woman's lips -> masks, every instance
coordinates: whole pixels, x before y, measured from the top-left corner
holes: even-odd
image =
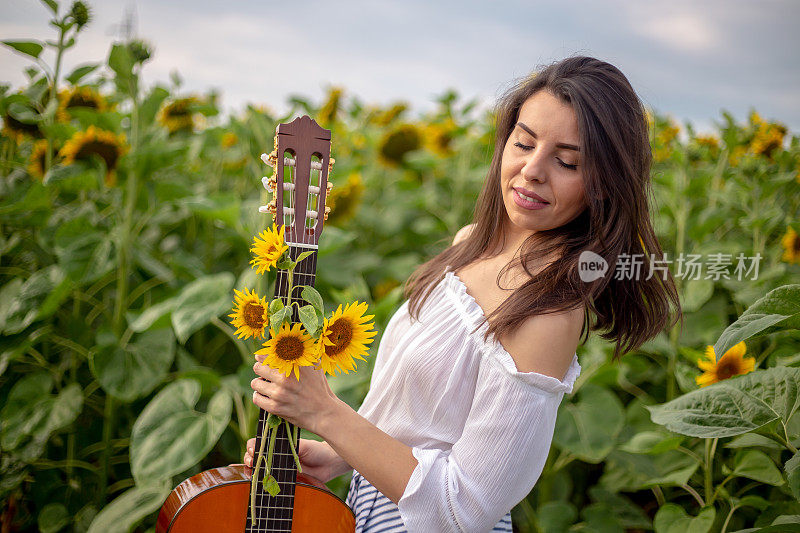
[[[516,204],[521,207],[527,209],[533,210],[542,209],[548,206],[549,204],[545,202],[541,202],[536,200],[530,200],[521,195],[518,190],[514,189],[513,197]]]

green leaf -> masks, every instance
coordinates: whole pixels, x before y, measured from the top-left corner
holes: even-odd
[[[283,309],[284,308],[284,304],[281,298],[275,298],[270,302],[269,307],[269,313],[272,314],[277,312]]]
[[[85,217],[78,217],[60,225],[55,233],[54,244],[54,250],[59,263],[69,277],[76,283],[81,285],[93,283],[112,270],[116,265],[113,240],[107,233],[91,229],[93,225],[90,220]]]
[[[645,407],[650,411],[652,421],[674,432],[689,436],[707,438],[734,436],[757,429],[775,420],[780,420],[785,425],[800,406],[798,387],[800,380],[800,368],[788,367],[774,367],[764,370],[759,370],[731,378],[688,393],[664,404]]]
[[[303,252],[298,255],[298,256],[295,260],[296,263],[299,263],[307,257],[313,254],[315,250],[310,250]]]
[[[123,80],[127,80],[132,76],[132,72],[134,61],[127,46],[120,44],[114,44],[109,54],[108,63],[109,67],[114,71],[118,79]]]
[[[135,332],[142,332],[148,329],[157,321],[161,318],[172,312],[178,299],[174,298],[169,298],[151,306],[145,310],[132,321],[129,327]]]
[[[60,503],[49,503],[43,507],[37,520],[40,533],[56,533],[66,526],[70,521],[70,516],[65,506]]]
[[[614,447],[617,436],[624,424],[624,413],[622,405],[618,398],[609,390],[593,384],[587,384],[578,393],[579,401],[562,404],[559,410],[554,437],[554,442],[561,448],[575,455],[582,460],[591,463],[600,463]]]
[[[302,298],[320,312],[324,314],[324,309],[323,300],[320,294],[314,287],[308,286],[302,286],[301,296]]]
[[[699,467],[699,462],[693,458],[675,450],[671,450],[658,455],[634,454],[615,450],[606,457],[604,473],[600,480],[600,484],[612,492],[627,491],[634,491],[650,488],[654,486],[679,486],[685,484]]]
[[[77,84],[80,80],[98,68],[100,66],[97,64],[89,64],[81,66],[75,68],[65,79],[73,85]]]
[[[791,458],[787,460],[784,466],[784,470],[786,474],[788,485],[792,493],[797,500],[800,500],[800,451],[797,451]]]
[[[40,120],[40,115],[33,109],[27,105],[19,102],[13,102],[8,105],[7,111],[10,116],[20,122],[27,124],[37,124]]]
[[[644,431],[636,434],[630,441],[618,447],[620,450],[631,453],[644,454],[659,454],[679,447],[685,437],[681,435],[671,435],[655,431]]]
[[[312,305],[307,305],[299,308],[299,317],[304,327],[309,334],[313,334],[317,329],[318,325],[318,321],[316,309]]]
[[[60,302],[67,295],[61,286],[65,279],[65,275],[58,265],[51,265],[34,273],[24,282],[15,298],[6,311],[6,319],[3,331],[6,335],[20,332],[37,319],[46,317],[47,313],[52,313]],[[51,297],[54,291],[58,291],[59,301],[54,301]],[[47,301],[47,307],[43,306]]]
[[[689,279],[684,281],[682,288],[682,292],[681,305],[682,311],[687,313],[697,311],[710,299],[713,294],[714,286],[714,282],[710,280],[696,279]]]
[[[230,394],[224,389],[217,392],[210,400],[206,412],[198,412],[195,408],[201,393],[201,386],[196,380],[180,379],[163,388],[144,409],[136,421],[131,434],[130,455],[131,469],[137,485],[165,480],[195,465],[212,450],[230,421],[232,403]]]
[[[183,199],[181,203],[189,208],[192,212],[210,220],[220,220],[225,226],[233,228],[238,222],[241,209],[239,197],[234,191],[214,193],[195,197]]]
[[[285,307],[281,309],[270,315],[270,327],[272,331],[276,334],[280,331],[282,324],[290,318],[293,309],[290,305],[290,307]]]
[[[778,486],[783,484],[784,480],[780,472],[771,459],[762,451],[750,449],[740,451],[735,458],[733,474],[742,477],[748,478],[768,484]],[[728,473],[726,468],[724,473]]]
[[[20,53],[37,59],[43,50],[43,45],[37,41],[25,41],[3,40],[2,43]]]
[[[706,507],[695,517],[689,516],[681,506],[673,503],[667,503],[660,508],[655,516],[653,524],[656,533],[707,533],[713,525],[716,512],[714,507]]]
[[[293,261],[286,256],[282,259],[276,263],[276,267],[280,269],[289,270],[293,270],[297,263]]]
[[[540,529],[545,533],[564,533],[575,521],[577,517],[577,511],[574,505],[567,502],[551,501],[546,503],[537,509],[536,518]]]
[[[270,474],[266,477],[265,477],[263,481],[263,487],[267,492],[273,496],[277,495],[281,491],[277,481],[275,477]]]
[[[87,533],[129,533],[137,523],[160,508],[171,491],[171,483],[167,481],[159,484],[133,487],[115,499],[98,513],[92,522]]]
[[[26,461],[36,459],[44,450],[44,445],[51,434],[64,428],[73,423],[81,411],[83,404],[83,396],[80,386],[76,383],[69,384],[56,397],[50,394],[53,384],[52,378],[47,374],[42,372],[26,376],[17,382],[12,389],[0,414],[3,430],[0,434],[0,447],[5,451],[26,447],[21,453]]]
[[[41,0],[51,11],[53,14],[57,14],[58,10],[58,3],[54,0]]]
[[[172,324],[178,339],[182,344],[195,332],[225,311],[232,307],[230,295],[235,279],[230,272],[224,272],[218,274],[206,276],[198,279],[185,286],[177,298],[172,315]]]
[[[49,399],[53,383],[52,377],[48,373],[40,372],[22,377],[12,388],[0,414],[3,430],[0,434],[0,447],[5,451],[15,449],[23,442],[25,438],[32,435],[41,427],[40,423],[47,415],[51,403]]]
[[[713,347],[718,360],[723,355],[732,347],[740,342],[755,336],[762,336],[776,331],[792,329],[800,329],[800,284],[785,285],[772,290],[752,305],[732,324],[725,329]]]
[[[164,328],[141,333],[136,341],[123,348],[115,344],[102,347],[90,358],[90,368],[106,392],[124,401],[130,401],[148,394],[163,381],[174,359],[175,349],[175,340],[171,329]]]

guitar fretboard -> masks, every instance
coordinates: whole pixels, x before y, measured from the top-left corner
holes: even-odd
[[[291,450],[286,424],[282,422],[276,429],[276,438],[273,453],[273,463],[270,471],[277,481],[280,491],[274,497],[265,490],[261,481],[264,477],[269,441],[265,442],[264,449],[265,456],[258,473],[258,480],[255,491],[255,507],[252,514],[249,501],[246,529],[247,533],[291,532],[297,471],[295,460]],[[308,304],[300,296],[302,285],[314,286],[317,260],[317,253],[315,249],[312,254],[300,262],[293,271],[291,300],[302,306]],[[290,304],[288,271],[278,269],[274,297],[283,299],[285,306]],[[265,410],[260,409],[255,449],[256,453],[260,448],[262,438],[268,438],[266,431],[266,421],[268,414]],[[294,261],[303,252],[309,250],[308,246],[289,244],[289,255]],[[296,305],[292,314],[292,323],[300,322]],[[288,424],[293,433],[295,429],[294,424]],[[252,522],[251,515],[255,518]]]

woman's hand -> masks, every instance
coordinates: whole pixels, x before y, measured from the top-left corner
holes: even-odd
[[[325,438],[319,431],[320,423],[328,418],[333,417],[343,402],[332,392],[323,369],[315,366],[303,366],[299,368],[300,378],[298,382],[293,373],[288,376],[260,362],[264,356],[260,356],[259,361],[253,366],[255,373],[261,377],[251,380],[251,386],[254,390],[253,397],[254,404],[269,412]]]
[[[311,476],[325,483],[347,471],[340,466],[347,466],[327,443],[319,441],[300,438],[298,454],[301,464],[303,473]],[[252,468],[253,464],[253,459],[256,453],[255,447],[256,439],[252,438],[247,441],[246,453],[243,460],[244,464]]]

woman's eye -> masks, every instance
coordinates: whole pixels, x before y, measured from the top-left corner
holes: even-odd
[[[532,150],[535,147],[531,146],[525,145],[519,142],[514,142],[514,146],[526,151]],[[557,159],[562,167],[566,168],[570,170],[576,170],[578,165],[567,164],[559,159]]]

